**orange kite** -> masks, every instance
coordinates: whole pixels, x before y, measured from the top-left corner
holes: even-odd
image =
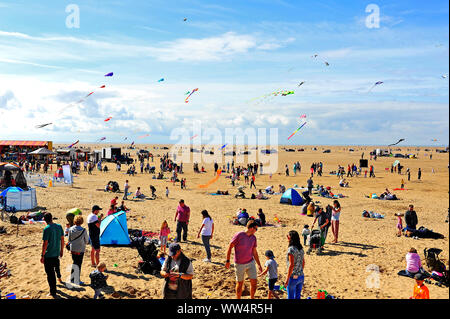
[[[219,178],[222,172],[222,171],[220,168],[217,172],[217,176],[216,177],[205,184],[203,185],[198,185],[199,188],[206,188],[210,186],[212,184],[216,182]]]

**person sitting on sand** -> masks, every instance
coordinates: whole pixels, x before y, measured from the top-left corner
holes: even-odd
[[[314,202],[310,202],[310,203],[307,208],[307,216],[312,217],[314,217],[315,210],[315,206]]]
[[[121,206],[120,206],[117,208],[117,212],[123,211],[127,212],[131,210],[130,209],[126,207],[124,201],[122,201]]]
[[[343,178],[344,179],[341,179],[339,183],[340,187],[349,187],[349,183]]]
[[[116,213],[116,210],[114,205],[110,205],[110,208],[107,213],[108,216],[113,214]]]
[[[239,214],[237,217],[239,224],[243,225],[243,226],[247,225],[248,219],[249,219],[249,215],[246,210],[247,209],[243,209]]]
[[[273,185],[271,186],[266,187],[265,191],[266,191],[267,194],[274,194],[273,187]]]
[[[256,199],[262,199],[260,200],[269,199],[263,195],[262,190],[259,190],[258,194],[256,195]]]
[[[409,275],[414,275],[418,273],[424,273],[424,269],[423,269],[420,257],[417,252],[416,248],[411,248],[407,254],[406,255],[406,262],[407,264],[406,269],[406,273]]]
[[[142,199],[146,197],[145,196],[142,192],[141,194],[140,187],[138,187],[135,193],[135,196],[133,197],[138,198]]]
[[[286,190],[286,187],[283,185],[279,185],[279,193],[283,194]]]

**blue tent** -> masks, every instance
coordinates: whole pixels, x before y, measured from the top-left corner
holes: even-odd
[[[17,187],[9,187],[4,190],[4,191],[0,193],[0,196],[6,197],[8,192],[22,192],[23,190],[21,188]]]
[[[100,229],[100,245],[130,245],[130,239],[128,233],[126,215],[125,211],[121,211],[108,216],[101,222]]]
[[[299,206],[304,204],[306,202],[305,201],[301,196],[295,189],[291,188],[284,192],[280,200],[281,205],[282,204],[286,204]]]

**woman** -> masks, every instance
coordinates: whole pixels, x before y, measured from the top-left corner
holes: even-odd
[[[116,213],[115,205],[111,204],[113,205],[110,205],[110,208],[107,213],[107,216],[111,215],[115,213]]]
[[[289,243],[287,254],[287,262],[288,272],[286,281],[284,286],[286,287],[287,291],[287,299],[301,299],[301,293],[304,282],[304,275],[303,271],[305,263],[304,255],[304,251],[302,246],[300,242],[300,238],[297,231],[291,230],[287,236]]]
[[[332,231],[334,238],[335,239],[331,242],[333,243],[337,243],[338,239],[339,227],[339,222],[341,210],[341,208],[340,204],[338,200],[334,200],[333,205],[331,220]]]
[[[207,262],[211,262],[211,258],[210,241],[213,237],[214,227],[214,223],[207,210],[203,210],[201,213],[203,217],[203,221],[197,237],[198,239],[202,234],[202,239],[206,252],[207,256],[208,257],[202,261]]]
[[[71,282],[81,285],[84,283],[80,281],[81,268],[85,250],[86,246],[89,241],[89,237],[88,233],[85,228],[81,227],[84,221],[83,217],[81,215],[77,215],[74,219],[74,225],[69,229],[68,236],[68,240],[72,257],[73,262],[71,276]]]
[[[419,273],[423,273],[424,271],[421,261],[420,257],[417,252],[416,248],[411,248],[407,254],[406,255],[406,262],[407,264],[406,271],[409,275],[413,275]]]
[[[307,216],[312,217],[314,216],[315,210],[315,206],[314,202],[310,202],[309,206],[308,204],[307,212]]]

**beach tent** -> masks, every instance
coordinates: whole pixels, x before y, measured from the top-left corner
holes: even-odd
[[[37,205],[36,190],[32,188],[28,190],[23,190],[18,187],[9,187],[3,191],[0,195],[6,198],[6,206],[13,207],[18,211],[34,209]]]
[[[126,215],[125,211],[121,211],[108,216],[101,222],[100,229],[100,245],[113,245],[124,246],[130,244],[130,239],[128,233]]]
[[[13,193],[22,192],[23,190],[21,188],[17,187],[9,187],[7,188],[0,193],[0,196],[4,196],[2,197],[6,198],[9,192]]]
[[[304,204],[305,201],[301,196],[295,189],[291,188],[284,192],[280,200],[281,205],[282,204],[286,204],[299,206]]]

